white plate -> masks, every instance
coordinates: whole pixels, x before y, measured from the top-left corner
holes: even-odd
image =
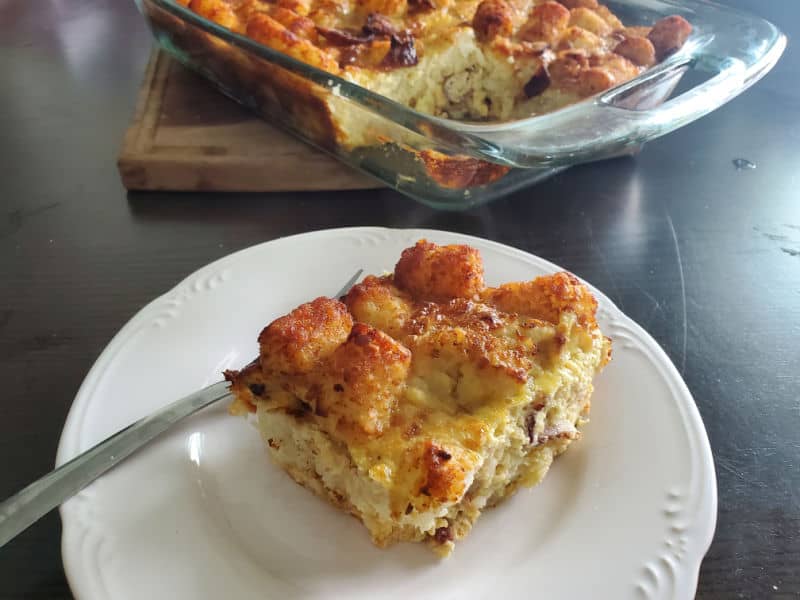
[[[62,506],[64,567],[75,595],[82,600],[210,598],[500,598],[693,598],[700,561],[710,543],[716,520],[716,484],[708,440],[695,404],[675,368],[653,339],[598,292],[601,325],[614,342],[613,360],[597,380],[591,418],[582,439],[558,460],[544,482],[483,515],[449,560],[440,561],[423,545],[403,544],[383,551],[372,546],[362,525],[303,490],[269,462],[255,429],[242,419],[229,417],[221,404],[192,417]],[[488,284],[527,279],[559,268],[539,258],[487,240],[437,231],[355,228],[323,231],[276,240],[233,254],[197,271],[175,289],[145,307],[111,341],[83,383],[67,419],[56,460],[60,464],[154,409],[218,379],[222,369],[244,365],[257,353],[256,335],[266,323],[309,298],[333,293],[360,267],[370,274],[392,269],[401,251],[422,236],[439,243],[467,243],[481,249]]]

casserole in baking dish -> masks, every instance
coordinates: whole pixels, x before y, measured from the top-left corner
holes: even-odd
[[[208,77],[224,92],[276,124],[405,193],[436,207],[462,208],[490,200],[576,163],[628,153],[645,142],[700,117],[746,89],[776,63],[786,39],[768,22],[700,1],[628,0],[608,3],[607,9],[589,0],[567,0],[563,3],[513,0],[440,0],[445,10],[426,0],[354,0],[283,0],[274,4],[246,0],[230,4],[219,0],[194,0],[188,8],[172,0],[138,0],[161,46],[186,64]],[[683,74],[693,68],[711,77],[664,104]]]

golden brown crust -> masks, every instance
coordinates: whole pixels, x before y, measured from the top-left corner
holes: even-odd
[[[353,428],[368,435],[380,434],[389,423],[400,392],[405,384],[411,359],[411,352],[401,344],[384,332],[362,323],[356,323],[345,343],[337,348],[331,359],[329,368],[320,372],[320,385],[325,385],[327,389],[320,395],[316,413],[334,420],[337,428]]]
[[[456,298],[473,298],[484,288],[482,260],[477,250],[468,246],[460,245],[438,246],[421,239],[416,245],[403,251],[394,271],[394,280],[398,287],[407,291],[414,299],[438,301]]]
[[[571,9],[570,14],[569,25],[583,29],[601,37],[606,37],[612,32],[612,28],[596,11],[589,8],[581,7]]]
[[[570,19],[570,11],[558,2],[547,1],[537,5],[532,9],[526,22],[520,29],[518,36],[521,40],[530,41],[541,41],[549,44],[558,40],[568,26]]]
[[[623,24],[617,16],[613,14],[609,8],[605,5],[599,5],[592,9],[610,25],[612,30],[616,31],[620,30],[624,28]]]
[[[438,360],[467,362],[497,389],[524,383],[535,359],[547,365],[563,348],[563,337],[555,328],[564,312],[575,313],[578,324],[588,330],[595,327],[596,301],[582,283],[568,273],[557,273],[527,282],[511,283],[495,288],[484,288],[482,262],[476,249],[463,245],[441,246],[422,240],[403,252],[392,276],[368,277],[350,290],[343,302],[321,297],[272,322],[260,334],[262,380],[270,382],[265,394],[253,395],[253,390],[238,387],[236,373],[225,373],[242,399],[236,410],[250,410],[259,401],[269,401],[274,408],[297,413],[304,418],[317,418],[324,429],[341,438],[380,434],[391,421],[397,397],[405,385],[411,362],[410,343],[420,370],[427,361],[435,368]],[[484,397],[456,392],[456,403],[469,410]],[[519,333],[517,338],[500,335],[500,329],[513,326]],[[255,365],[250,364],[243,372],[250,380]],[[538,331],[536,342],[527,332]],[[407,431],[413,431],[414,423],[407,423]]]
[[[588,62],[592,49],[602,45],[602,39],[591,31],[575,26],[569,26],[559,40],[555,47],[557,53],[557,57],[560,57],[564,51],[578,51]]]
[[[544,320],[553,323],[558,323],[563,312],[573,312],[583,327],[596,327],[595,315],[597,308],[597,301],[585,286],[574,276],[564,271],[550,276],[540,277],[528,282],[507,283],[496,288],[486,289],[482,295],[482,300],[504,312],[509,312]]]
[[[247,23],[245,34],[256,41],[272,47],[294,58],[321,69],[335,74],[339,72],[339,67],[337,62],[309,40],[304,39],[291,31],[279,22],[267,14],[259,12],[253,15]],[[277,11],[289,12],[278,7]]]
[[[473,18],[472,23],[476,38],[482,42],[488,42],[497,37],[509,37],[513,31],[513,8],[504,0],[483,0],[478,6]]]
[[[189,8],[205,18],[217,23],[222,26],[234,30],[239,29],[239,18],[230,4],[216,0],[192,0],[186,4]]]
[[[536,328],[544,332],[547,324],[536,320],[519,320],[508,314],[502,314],[490,307],[470,300],[456,299],[446,303],[423,303],[414,313],[406,326],[406,335],[415,336],[414,353],[421,360],[428,359],[435,363],[438,359],[468,363],[488,381],[492,380],[499,389],[507,383],[512,386],[526,382],[534,359],[539,351],[537,344],[523,337],[530,330]],[[482,399],[456,393],[456,402],[467,409]],[[520,336],[512,338],[498,335],[500,328],[513,326]],[[550,337],[555,336],[555,330],[549,330],[545,333]]]
[[[283,5],[279,4],[272,9],[270,13],[273,18],[297,36],[309,40],[313,45],[318,45],[319,40],[315,23],[310,19],[301,14],[302,6],[298,6],[284,3]]]
[[[401,290],[395,285],[390,277],[377,277],[370,275],[350,290],[343,300],[355,320],[369,324],[398,339],[402,337],[404,328],[413,310],[413,300],[409,294]]]
[[[654,47],[657,59],[662,60],[678,50],[685,43],[692,31],[692,25],[682,17],[677,15],[673,15],[665,18],[657,22],[653,27],[648,36]]]
[[[465,189],[489,184],[503,177],[510,171],[510,167],[479,160],[466,156],[450,156],[434,150],[425,150],[417,154],[422,161],[426,172],[441,187],[449,189]]]
[[[465,473],[468,468],[461,464],[458,457],[454,457],[451,451],[433,441],[429,440],[422,445],[421,467],[422,475],[419,488],[419,495],[429,497],[438,503],[455,502],[463,494],[465,483]]]
[[[275,320],[262,331],[258,338],[261,355],[261,364],[266,374],[284,374],[307,373],[313,370],[321,360],[331,355],[348,337],[353,325],[352,318],[344,304],[337,300],[321,297],[311,302],[303,304],[287,315]]]
[[[448,301],[432,302],[404,295],[401,304],[397,302],[398,295],[404,294],[395,285],[391,277],[369,279],[355,288],[354,299],[346,298],[347,305],[357,311],[358,319],[383,330],[382,323],[389,323],[393,331],[392,336],[413,349],[417,368],[426,362],[448,361],[467,362],[488,381],[493,381],[498,388],[526,382],[535,356],[548,363],[547,352],[560,352],[559,334],[550,323],[526,316],[522,318],[500,312],[496,308],[468,298],[455,298]],[[468,408],[481,398],[458,394],[456,402]],[[502,336],[502,330],[512,326],[521,337]],[[525,335],[534,330],[538,331],[539,341],[528,340]],[[540,350],[537,343],[541,344],[545,354],[539,356]],[[414,423],[409,425],[412,437]]]
[[[654,46],[650,40],[645,37],[630,35],[626,35],[615,48],[614,52],[628,59],[638,66],[649,66],[655,63],[656,59]]]
[[[191,0],[188,7],[209,19],[314,66],[335,74],[354,68],[383,70],[414,65],[426,47],[440,46],[466,25],[471,27],[479,43],[517,60],[530,59],[531,53],[524,43],[542,44],[535,53],[549,46],[557,50],[581,48],[599,60],[610,53],[616,44],[613,36],[626,28],[610,9],[594,0],[513,0],[464,0],[460,2],[421,0],[280,0],[276,4],[258,0]],[[651,40],[659,60],[676,49],[684,42],[691,29],[682,17],[668,17],[653,28]],[[591,93],[602,79],[590,71],[594,83],[571,88]],[[619,70],[605,78],[606,85],[618,83],[622,74]],[[640,49],[635,52],[636,66],[645,66]],[[379,20],[383,26],[376,29],[369,24]],[[629,70],[625,74],[628,79],[639,72]],[[603,65],[592,65],[593,70],[603,69]]]

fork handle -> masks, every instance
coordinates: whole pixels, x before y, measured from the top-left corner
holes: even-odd
[[[57,468],[0,504],[0,548],[53,509],[77,493],[104,473],[118,464],[137,450],[184,418],[230,395],[227,382],[218,382],[187,396],[132,424]],[[364,272],[360,268],[334,297],[345,295]]]
[[[134,423],[72,459],[26,487],[0,504],[0,546],[4,545],[46,514],[77,493],[97,478],[182,419],[229,395],[227,382],[218,382],[185,397]]]

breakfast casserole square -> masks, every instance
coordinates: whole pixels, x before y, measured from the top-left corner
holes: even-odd
[[[392,274],[366,277],[341,299],[318,298],[273,321],[259,334],[260,357],[242,370],[225,372],[235,399],[230,408],[233,415],[253,414],[272,459],[300,484],[361,520],[378,547],[401,541],[425,541],[440,555],[447,555],[472,526],[482,511],[514,493],[519,487],[539,484],[556,456],[577,439],[589,413],[594,377],[610,359],[610,340],[601,333],[595,318],[597,303],[587,287],[570,274],[562,272],[493,288],[485,286],[479,251],[464,245],[438,246],[423,239],[403,252]]]

